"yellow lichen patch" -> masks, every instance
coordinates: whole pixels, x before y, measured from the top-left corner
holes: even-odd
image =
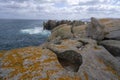
[[[117,76],[119,80],[120,78],[120,77],[117,73],[116,70],[113,69],[110,65],[106,65],[105,69],[104,67],[103,70],[108,71]],[[105,62],[100,58],[97,59],[100,63],[105,64]]]
[[[104,62],[101,58],[97,58],[98,62],[101,62],[99,63],[104,64]]]
[[[66,43],[70,43],[72,45],[76,43],[76,41],[70,40]]]
[[[4,57],[3,56],[3,53],[0,53],[0,58]]]
[[[56,64],[55,66],[61,69],[63,68],[60,64]]]
[[[19,80],[30,80],[34,77],[32,76],[28,73],[24,74]]]
[[[48,63],[52,61],[55,61],[57,59],[55,58],[50,58],[48,59],[47,59],[42,62],[47,63]]]
[[[58,45],[55,47],[62,49],[67,49],[67,46],[62,45]]]
[[[5,50],[1,50],[0,53],[5,53],[7,51]]]
[[[113,67],[107,66],[104,70],[112,72],[114,74],[117,72],[111,68]]]
[[[73,80],[82,80],[80,76],[75,76],[75,79]]]
[[[100,50],[101,48],[99,46],[95,45],[94,48],[96,50]]]
[[[86,29],[86,25],[80,25],[82,26],[77,26],[73,28],[75,31],[82,31]]]
[[[23,60],[19,54],[12,52],[14,53],[11,53],[6,56],[5,55],[5,59],[4,57],[2,61],[4,63],[9,63],[6,65],[1,66],[5,68],[6,66],[6,68],[9,67],[14,67],[12,66],[17,67],[22,66],[22,64]]]
[[[109,66],[105,66],[107,67],[103,70],[108,71],[110,72],[118,77],[118,79],[120,79],[120,75],[117,75],[119,74],[115,71],[117,70],[114,70],[111,66],[107,65]]]
[[[60,80],[79,80],[79,78],[74,76],[70,76],[69,74],[66,74],[60,77],[62,72],[64,73],[64,69],[63,68],[60,64],[57,59],[57,56],[51,51],[47,49],[43,49],[39,47],[25,47],[27,48],[16,49],[9,51],[6,52],[3,58],[0,62],[3,64],[1,66],[0,64],[1,69],[5,70],[2,72],[1,73],[6,76],[3,76],[3,79],[9,79],[13,80],[11,79],[24,80],[30,80],[34,79],[41,80],[49,80],[54,77],[50,77],[52,76],[58,76],[62,79],[59,79]],[[6,73],[4,74],[4,72],[9,71],[10,69],[10,72],[6,74]],[[61,78],[64,76],[66,76],[63,78]],[[58,79],[59,78],[56,78],[56,80]]]
[[[84,71],[85,80],[90,80],[88,78],[88,74],[85,72]]]
[[[66,76],[67,77],[62,77],[57,80],[74,80],[70,77]]]
[[[110,19],[105,18],[98,20],[102,23],[104,23],[110,21]]]
[[[80,80],[82,79],[78,76],[71,77],[69,76],[63,76],[65,77],[61,77],[57,80]]]
[[[46,74],[50,74],[48,75],[50,76],[57,73],[59,71],[57,70],[50,70],[46,72],[48,73]]]

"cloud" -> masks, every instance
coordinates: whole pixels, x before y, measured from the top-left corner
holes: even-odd
[[[89,18],[93,16],[96,17],[115,17],[120,18],[120,1],[118,0],[0,0],[0,18],[23,18],[40,19],[72,19]]]

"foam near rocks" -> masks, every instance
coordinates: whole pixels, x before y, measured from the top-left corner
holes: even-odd
[[[23,29],[19,32],[26,34],[31,34],[29,35],[37,34],[46,35],[50,35],[50,31],[46,30],[45,30],[41,27],[33,27],[35,28]]]

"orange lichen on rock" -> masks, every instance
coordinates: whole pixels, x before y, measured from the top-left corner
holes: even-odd
[[[67,49],[67,46],[63,45],[58,45],[55,47],[62,49]]]
[[[65,71],[65,70],[60,64],[57,59],[57,56],[51,51],[47,49],[43,49],[40,47],[25,47],[27,48],[16,49],[8,51],[6,51],[5,55],[4,53],[4,57],[2,57],[2,53],[0,53],[0,54],[2,58],[2,60],[0,62],[1,63],[0,67],[1,67],[0,71],[1,75],[0,73],[0,79],[8,79],[25,80],[32,80],[30,79],[37,80],[50,80],[57,79],[55,80],[62,78],[60,79],[67,80],[76,80],[72,78],[74,77],[70,74]],[[64,76],[65,76],[64,79],[63,76]],[[69,77],[65,77],[67,76],[69,76]],[[64,73],[66,74],[61,74]],[[77,76],[73,76],[75,77]]]
[[[111,20],[107,18],[104,18],[99,20],[102,24],[103,23],[110,21]]]
[[[105,71],[111,72],[113,74],[118,77],[119,80],[120,78],[120,77],[117,72],[118,71],[114,70],[115,69],[110,66],[110,65],[106,65],[106,67],[102,69]],[[104,60],[100,58],[96,59],[102,64],[105,64]]]
[[[120,80],[120,75],[118,75],[117,71],[112,68],[112,67],[108,65],[109,66],[105,66],[107,67],[103,70],[108,71],[117,76],[119,80]]]
[[[0,53],[0,58],[3,57],[3,53]]]
[[[90,80],[88,78],[88,74],[85,72],[84,71],[85,80]]]
[[[75,76],[71,78],[70,76],[65,76],[58,79],[59,80],[81,80],[80,77],[76,76],[78,77]]]

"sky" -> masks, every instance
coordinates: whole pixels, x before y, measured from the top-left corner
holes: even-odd
[[[0,18],[13,19],[81,19],[93,17],[102,18],[120,18],[120,0],[0,0]]]

